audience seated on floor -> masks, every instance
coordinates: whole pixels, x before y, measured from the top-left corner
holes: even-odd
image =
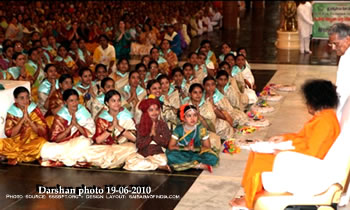
[[[15,17],[11,21],[8,31],[8,37],[12,32],[11,38],[1,42],[3,51],[0,58],[1,78],[7,80],[20,80],[30,82],[32,92],[29,96],[31,103],[38,102],[37,108],[41,110],[43,120],[49,135],[44,137],[46,143],[37,156],[29,161],[38,160],[44,166],[71,166],[82,167],[95,166],[103,168],[120,168],[129,163],[130,170],[145,170],[133,168],[132,164],[145,161],[152,165],[152,170],[159,168],[171,171],[165,154],[161,154],[169,145],[170,137],[164,139],[163,133],[156,153],[135,153],[138,146],[133,143],[138,138],[142,139],[151,133],[140,136],[137,128],[144,126],[140,121],[148,112],[140,108],[142,101],[152,99],[159,102],[159,114],[155,122],[167,127],[171,134],[182,122],[177,114],[181,105],[186,102],[197,105],[200,130],[206,129],[210,139],[194,147],[204,146],[216,151],[220,148],[220,139],[227,139],[234,135],[234,126],[240,124],[244,118],[239,110],[235,111],[229,103],[219,109],[213,100],[218,103],[224,95],[219,92],[210,92],[207,85],[196,87],[193,94],[190,90],[192,84],[202,84],[205,77],[209,76],[216,78],[218,67],[215,53],[211,50],[210,41],[206,39],[201,42],[197,52],[191,53],[187,62],[180,64],[182,52],[188,47],[193,37],[187,30],[199,34],[212,31],[213,11],[205,2],[186,3],[186,8],[182,10],[184,4],[180,2],[164,4],[165,8],[149,3],[139,4],[128,1],[129,13],[112,13],[108,12],[124,4],[100,3],[93,4],[88,3],[83,7],[81,3],[61,4],[54,2],[43,2],[35,12],[29,7],[23,14],[26,18],[25,24]],[[135,67],[129,63],[132,54],[144,56]],[[13,26],[20,29],[24,24],[26,31],[32,32],[22,39],[20,32],[12,31]],[[78,12],[66,17],[67,9],[63,6],[68,6]],[[93,11],[100,7],[100,16],[95,21]],[[33,22],[39,16],[48,20],[38,24]],[[159,156],[163,158],[161,162],[153,162],[149,159]],[[51,9],[56,7],[55,18],[48,15]],[[5,6],[8,10],[4,14],[12,14],[14,8]],[[216,165],[217,153],[216,158],[210,156],[212,166]],[[197,12],[197,20],[191,22],[191,16]],[[121,158],[113,157],[108,153],[121,154]],[[125,122],[134,122],[139,126],[134,127]],[[217,121],[223,121],[224,127],[218,125]],[[139,15],[129,11],[142,11]],[[240,100],[237,96],[232,96],[232,100]],[[108,98],[106,93],[114,93]],[[198,165],[201,169],[209,167]],[[61,22],[62,17],[68,19]],[[7,158],[11,162],[13,158]]]

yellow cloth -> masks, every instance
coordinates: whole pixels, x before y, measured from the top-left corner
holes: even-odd
[[[98,46],[95,50],[93,54],[93,61],[96,65],[97,64],[101,63],[107,66],[107,68],[109,68],[110,62],[113,61],[115,62],[116,60],[115,48],[112,45],[108,44],[108,47],[105,49],[104,49],[100,46]]]
[[[292,140],[295,147],[295,151],[322,159],[323,159],[336,139],[340,132],[340,127],[334,110],[330,109],[326,109],[314,115],[312,119],[307,122],[299,133],[283,135],[285,140]],[[272,171],[275,155],[273,154],[264,154],[251,152],[249,156],[242,181],[242,185],[245,192],[245,199],[248,208],[253,208],[254,202],[257,198],[257,194],[262,192],[263,188],[261,178],[261,173],[264,172]]]
[[[45,118],[45,119],[47,123],[49,129],[51,129],[54,119],[54,116],[52,115],[48,116]]]
[[[31,93],[33,101],[36,103],[38,102],[38,87],[32,87],[31,89]]]

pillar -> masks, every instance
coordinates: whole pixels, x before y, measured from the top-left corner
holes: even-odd
[[[237,1],[223,1],[223,28],[226,30],[233,30],[237,29],[237,20],[239,13]]]
[[[253,9],[263,9],[264,7],[264,1],[253,1]]]

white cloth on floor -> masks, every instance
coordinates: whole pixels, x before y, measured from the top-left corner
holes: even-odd
[[[137,153],[135,153],[130,156],[127,159],[123,168],[126,170],[135,171],[145,171],[156,170],[159,166],[163,166],[167,165],[167,159],[165,154],[164,153],[152,155],[152,156],[145,157]]]

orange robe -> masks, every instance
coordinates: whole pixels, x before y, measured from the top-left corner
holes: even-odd
[[[284,140],[292,140],[295,147],[294,151],[318,158],[323,159],[336,139],[340,132],[340,127],[334,110],[330,109],[325,109],[314,115],[304,126],[299,133],[283,134]],[[275,155],[273,154],[267,154],[250,152],[241,185],[243,186],[245,193],[245,198],[247,207],[252,209],[258,193],[263,192],[263,187],[260,173],[272,171]]]

